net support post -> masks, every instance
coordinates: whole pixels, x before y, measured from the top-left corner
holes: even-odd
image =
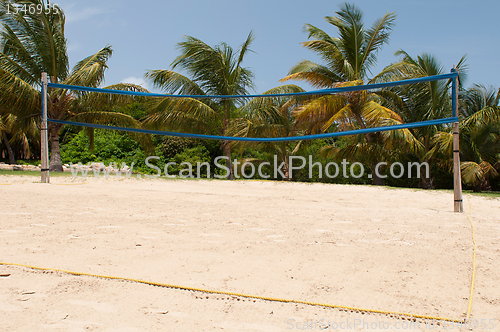
[[[461,174],[460,163],[459,140],[459,122],[454,122],[452,126],[453,134],[453,158],[454,180],[454,212],[463,212],[463,204],[462,187]],[[452,85],[452,105],[453,117],[458,117],[458,74],[457,77],[453,78]],[[451,69],[452,73],[457,72],[455,65],[452,70]]]
[[[47,100],[48,80],[47,73],[42,73],[42,84],[41,88],[42,102],[41,125],[41,183],[50,183],[49,161],[48,144],[48,137],[47,114]]]

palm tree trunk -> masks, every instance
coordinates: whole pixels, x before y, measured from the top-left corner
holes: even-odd
[[[285,155],[284,160],[284,172],[285,176],[284,180],[289,181],[291,181],[290,173],[289,168],[288,158]]]
[[[8,153],[9,159],[9,163],[12,165],[16,164],[15,156],[5,131],[2,131],[2,138],[6,146]]]
[[[231,150],[230,141],[223,141],[222,145],[222,149],[224,153],[225,157],[229,158],[228,159],[227,167],[229,168],[229,172],[227,176],[228,181],[229,180],[233,180],[234,178],[232,163],[231,156]],[[227,104],[227,100],[224,104],[224,114],[223,125],[222,136],[225,136],[229,127],[230,112],[228,102]]]
[[[289,181],[291,181],[290,173],[289,168],[289,160],[287,150],[287,142],[283,142],[282,145],[282,156],[284,164],[284,172],[285,176],[284,180]]]
[[[385,186],[385,180],[379,176],[378,175],[376,171],[375,173],[375,167],[376,169],[378,163],[382,161],[383,160],[373,160],[372,163],[372,184],[376,186]],[[373,139],[371,134],[365,134],[365,138],[368,143],[371,143]],[[363,123],[362,127],[366,129],[366,127]],[[372,159],[372,156],[370,156],[370,159]],[[379,170],[380,172],[380,167]]]
[[[229,180],[233,180],[234,179],[232,163],[231,158],[231,150],[230,141],[223,141],[222,145],[222,149],[224,154],[228,159],[227,164],[228,169],[229,167],[229,172],[227,176],[228,181]]]
[[[424,168],[421,167],[420,169],[419,186],[423,189],[435,189],[434,183],[434,179],[431,173],[431,169],[429,169],[429,177],[425,176],[427,175]],[[424,149],[423,151],[427,152],[431,149],[430,145],[429,147],[431,139],[430,134],[428,134],[424,136]],[[425,156],[421,155],[419,159],[420,164],[422,164],[426,161],[430,166],[432,163],[432,156],[430,159],[426,159]]]
[[[379,177],[377,173],[375,171],[377,164],[382,161],[380,160],[373,160],[372,163],[372,183],[373,185],[384,186],[385,182],[384,178]],[[365,134],[365,138],[368,143],[372,143],[372,136],[370,133],[366,133],[368,134]],[[366,127],[362,121],[362,129],[366,128]],[[372,159],[372,156],[370,156],[370,159]],[[380,167],[379,170],[380,172]]]
[[[430,173],[428,178],[426,175],[427,175],[425,169],[421,168],[420,171],[420,175],[419,184],[422,189],[435,189],[434,182],[434,180],[431,174]]]
[[[386,184],[385,183],[384,179],[378,176],[375,171],[375,168],[378,162],[373,160],[372,165],[372,184],[374,185],[378,185],[382,186]],[[366,126],[360,114],[360,112],[353,112],[357,121],[362,129],[366,129]],[[370,133],[366,133],[367,134],[364,134],[365,138],[368,143],[371,143],[373,139],[372,140],[372,136]]]
[[[379,177],[375,171],[375,168],[377,164],[377,162],[373,162],[375,163],[372,163],[372,184],[375,185],[384,186],[385,184],[385,182],[383,178]],[[380,169],[379,167],[379,171],[380,173]]]
[[[50,164],[49,169],[50,171],[63,172],[63,170],[60,153],[60,148],[58,130],[50,130],[50,140],[51,144],[50,157]]]

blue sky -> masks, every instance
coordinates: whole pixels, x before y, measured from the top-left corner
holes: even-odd
[[[186,34],[198,38],[212,46],[223,41],[236,48],[245,40],[249,32],[253,30],[256,38],[251,47],[254,52],[247,55],[243,65],[252,69],[255,75],[256,92],[260,93],[281,84],[278,80],[286,75],[291,67],[303,59],[319,61],[315,54],[303,48],[299,43],[308,40],[303,28],[306,22],[321,28],[331,35],[336,36],[335,28],[324,21],[324,16],[334,16],[342,1],[255,0],[251,1],[229,0],[141,1],[119,0],[60,0],[52,2],[60,5],[67,15],[66,36],[69,41],[68,51],[71,65],[109,44],[113,46],[114,51],[106,77],[106,85],[122,82],[142,83],[148,88],[152,87],[143,78],[145,71],[152,69],[169,69],[171,63],[179,53],[175,46]],[[500,45],[498,37],[497,17],[500,10],[500,1],[428,0],[358,0],[353,2],[363,11],[365,24],[369,26],[387,12],[396,12],[397,17],[390,41],[379,53],[377,66],[372,71],[377,74],[383,67],[397,60],[393,53],[401,48],[413,56],[430,52],[440,61],[446,73],[466,53],[469,69],[466,87],[476,83],[498,87],[500,75],[499,64]],[[303,83],[305,90],[313,90],[308,84]]]

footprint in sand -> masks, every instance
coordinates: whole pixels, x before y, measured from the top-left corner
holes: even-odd
[[[67,236],[69,237],[67,238],[74,239],[79,239],[83,237],[80,235],[76,235],[72,234]]]

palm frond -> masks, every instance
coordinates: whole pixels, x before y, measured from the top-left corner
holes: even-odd
[[[341,127],[350,121],[351,110],[351,106],[347,104],[346,98],[342,95],[326,95],[315,98],[301,107],[299,107],[295,113],[297,122],[306,125],[312,133],[322,132],[324,128],[324,124],[333,118],[328,127],[334,122],[338,123]]]
[[[167,70],[151,70],[146,73],[145,77],[153,82],[153,85],[158,88],[160,88],[169,93],[175,94],[188,95],[204,95],[205,93],[197,84],[188,78],[180,74],[173,71]]]
[[[241,67],[242,58],[249,50],[249,46],[253,38],[253,34],[250,34],[238,53],[233,51],[230,46],[224,43],[220,43],[213,48],[198,39],[189,36],[185,37],[185,41],[178,44],[178,47],[181,51],[181,55],[176,58],[172,64],[172,68],[180,67],[190,73],[192,79],[206,94],[217,95],[246,95],[250,89],[254,88],[253,81],[253,73],[247,68]],[[231,104],[244,101],[243,99],[237,100],[225,100],[224,103]]]
[[[104,80],[105,71],[107,70],[107,63],[113,52],[111,46],[108,45],[94,54],[87,57],[80,61],[74,66],[72,71],[68,78],[64,80],[63,84],[91,87],[98,87]]]
[[[373,26],[366,32],[366,44],[363,51],[363,58],[360,63],[368,69],[375,64],[376,60],[376,55],[378,51],[383,45],[388,43],[389,37],[397,14],[393,13],[386,13],[381,19],[377,20]]]
[[[342,81],[343,79],[326,67],[307,60],[303,60],[293,67],[290,71],[288,75],[280,80],[282,82],[290,80],[298,80],[305,81],[309,82],[312,86],[319,88],[329,88],[334,86],[336,82]]]
[[[90,109],[103,111],[104,110],[110,111],[119,107],[135,101],[145,101],[145,97],[139,97],[128,95],[111,94],[105,93],[90,92],[81,95],[76,102],[78,106],[77,112],[81,110],[82,111]],[[135,92],[149,92],[148,90],[138,85],[126,83],[120,83],[103,88],[106,89]]]
[[[164,130],[178,130],[191,133],[206,134],[221,134],[217,129],[217,125],[222,122],[222,115],[201,101],[194,99],[186,98],[178,99],[166,97],[156,100],[152,106],[152,112],[145,118],[144,123],[148,128]]]
[[[340,150],[336,147],[331,145],[326,145],[321,148],[318,153],[321,157],[326,158],[331,158],[335,156],[338,152]]]
[[[235,66],[236,68],[240,67],[241,63],[242,63],[245,56],[248,52],[253,52],[249,47],[255,38],[253,30],[252,32],[251,30],[247,38],[243,44],[241,46],[238,52],[239,54],[238,59]]]
[[[485,176],[485,171],[482,166],[482,165],[475,162],[469,161],[465,161],[467,162],[461,162],[460,166],[461,170],[462,180],[467,184],[471,185],[475,185],[482,180]]]
[[[449,156],[451,156],[453,151],[453,134],[449,132],[438,132],[432,139],[433,142],[436,147],[437,151],[438,151],[443,154]]]
[[[461,127],[469,131],[473,130],[475,128],[484,126],[497,123],[496,124],[500,123],[500,106],[488,106],[474,113],[461,122]]]
[[[0,68],[0,109],[15,111],[21,114],[28,115],[40,113],[41,105],[41,94],[35,87],[13,74]]]
[[[66,50],[66,46],[67,42],[64,36],[64,29],[65,17],[62,10],[55,10],[48,13],[43,12],[27,13],[18,12],[17,14],[13,11],[9,14],[5,14],[2,19],[3,29],[1,33],[2,39],[1,45],[3,53],[12,58],[36,78],[39,79],[42,72],[47,72],[53,81],[62,80],[68,75],[68,60]],[[14,1],[18,4],[30,6],[44,6],[43,0],[25,0],[23,1]]]

